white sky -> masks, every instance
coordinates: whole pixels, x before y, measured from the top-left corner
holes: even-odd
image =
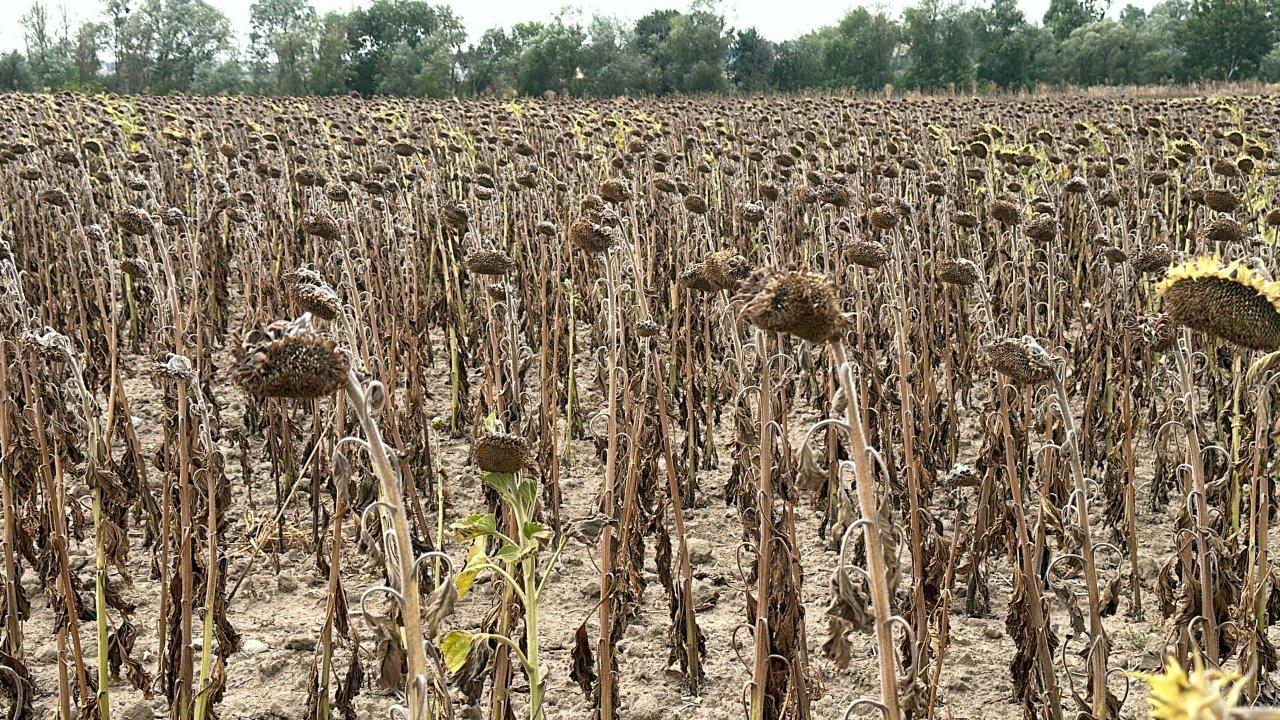
[[[575,8],[584,22],[596,13],[635,19],[654,9],[687,8],[689,0],[486,0],[427,0],[433,4],[447,4],[461,17],[471,38],[476,39],[489,27],[545,19],[566,7]],[[852,0],[720,0],[718,7],[731,27],[742,28],[754,26],[766,37],[775,41],[790,39],[821,26],[835,23],[849,8],[859,5],[884,9],[895,15],[913,0],[892,0],[862,3]],[[29,0],[0,0],[0,50],[24,49],[23,37],[19,19],[29,6]],[[59,25],[64,11],[72,27],[85,19],[100,19],[103,0],[44,0]],[[242,46],[247,36],[250,0],[207,0],[230,18]],[[311,0],[320,14],[333,10],[347,10],[365,3],[360,0]],[[1048,5],[1048,0],[1018,0],[1028,19],[1038,22]],[[1157,0],[1113,0],[1113,14],[1129,1],[1146,9]]]

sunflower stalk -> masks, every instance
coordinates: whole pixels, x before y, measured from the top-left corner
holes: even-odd
[[[886,720],[899,720],[901,713],[899,705],[896,665],[896,653],[891,624],[892,610],[882,536],[886,531],[879,506],[878,491],[862,416],[860,391],[842,341],[829,343],[838,379],[846,400],[846,421],[848,428],[849,452],[855,467],[855,490],[862,519],[868,576],[870,585],[880,684],[880,691]]]
[[[424,647],[425,638],[422,627],[421,602],[417,579],[417,571],[399,479],[391,463],[390,455],[377,424],[372,418],[369,398],[353,369],[349,369],[343,389],[365,436],[373,469],[379,483],[379,496],[383,521],[391,530],[390,537],[394,543],[384,554],[387,574],[392,586],[403,599],[401,641],[405,649],[408,672],[406,692],[409,718],[427,718],[430,702],[426,681],[431,675]]]

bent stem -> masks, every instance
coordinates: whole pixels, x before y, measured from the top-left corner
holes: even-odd
[[[1196,510],[1194,520],[1195,538],[1199,569],[1201,615],[1205,618],[1203,645],[1206,658],[1211,665],[1217,666],[1219,659],[1216,617],[1210,558],[1205,522],[1209,516],[1204,469],[1198,427],[1198,418],[1195,397],[1196,392],[1191,374],[1190,361],[1183,343],[1179,342],[1174,352],[1188,421],[1184,423],[1187,446],[1187,463],[1190,467],[1192,482],[1191,494],[1196,495]]]
[[[1074,485],[1077,519],[1081,536],[1081,555],[1083,559],[1086,587],[1089,605],[1091,644],[1096,644],[1097,650],[1090,653],[1091,674],[1093,697],[1093,716],[1099,720],[1106,720],[1110,713],[1107,701],[1107,656],[1108,644],[1102,623],[1096,564],[1089,520],[1088,495],[1078,443],[1077,429],[1070,408],[1061,372],[1055,372],[1053,380],[1056,400],[1066,431],[1066,444]]]
[[[861,397],[842,341],[834,341],[830,345],[840,384],[846,399],[846,420],[849,430],[850,454],[854,462],[856,491],[864,524],[864,537],[875,627],[881,691],[885,720],[900,720],[897,685],[895,647],[890,621],[891,612],[887,570],[881,538],[882,524],[879,509],[878,492],[861,415]]]
[[[427,683],[417,681],[428,677],[428,665],[423,643],[419,591],[414,569],[414,558],[400,485],[391,464],[387,450],[378,427],[371,417],[365,395],[353,370],[349,370],[344,389],[365,435],[374,472],[379,482],[383,522],[391,526],[395,542],[394,552],[390,547],[385,554],[385,563],[389,581],[403,598],[402,618],[403,644],[406,651],[408,674],[406,698],[410,718],[424,718],[427,704]]]

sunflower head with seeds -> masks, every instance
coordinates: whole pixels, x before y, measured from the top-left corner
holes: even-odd
[[[473,446],[473,455],[476,465],[483,471],[489,473],[512,474],[532,466],[534,462],[528,443],[523,437],[495,432],[487,432],[477,437]]]
[[[762,329],[793,335],[810,342],[820,343],[838,339],[851,325],[841,308],[838,294],[832,281],[825,275],[795,270],[783,270],[762,268],[751,274],[741,285],[736,300],[740,301],[742,318]]]
[[[1052,380],[1056,375],[1055,358],[1030,336],[1018,338],[1009,337],[994,342],[983,348],[983,357],[986,365],[1009,378],[1014,384],[1022,386],[1035,386]]]
[[[1179,325],[1208,334],[1249,349],[1271,351],[1280,349],[1280,283],[1268,280],[1239,261],[1224,265],[1215,257],[1201,257],[1170,268],[1165,277],[1156,287],[1156,294],[1163,299],[1165,313]]]
[[[309,313],[296,320],[275,322],[262,331],[256,330],[249,335],[244,345],[242,358],[232,371],[232,379],[252,394],[261,397],[279,397],[301,399],[315,399],[334,393],[346,380],[350,364],[348,355],[336,347],[336,342],[315,332]]]

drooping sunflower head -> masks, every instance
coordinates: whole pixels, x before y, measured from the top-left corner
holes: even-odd
[[[1035,386],[1052,380],[1056,373],[1053,357],[1031,336],[1024,336],[1020,338],[1008,337],[993,342],[984,347],[982,355],[986,365],[1009,378],[1012,383],[1021,386]]]
[[[749,276],[751,269],[750,265],[746,258],[732,250],[721,250],[708,254],[702,262],[708,280],[718,288],[731,291],[735,290],[741,281],[745,280]]]
[[[1216,257],[1201,257],[1171,268],[1156,288],[1156,294],[1163,298],[1165,312],[1178,324],[1222,339],[1249,349],[1272,351],[1280,348],[1280,284],[1266,279],[1238,261],[1224,266]]]
[[[1246,680],[1238,675],[1204,668],[1202,661],[1197,657],[1189,674],[1174,657],[1166,658],[1165,670],[1161,673],[1153,674],[1135,673],[1135,676],[1146,682],[1150,689],[1150,717],[1154,720],[1225,720],[1240,701],[1240,695]]]
[[[980,271],[976,263],[966,258],[948,258],[937,262],[937,278],[944,283],[964,287],[976,285],[980,278]]]
[[[754,272],[742,284],[734,302],[741,301],[742,317],[759,328],[794,335],[810,342],[821,343],[838,338],[851,324],[842,311],[836,289],[831,280],[824,275],[793,270],[780,270],[763,268]]]
[[[317,333],[308,314],[297,320],[273,323],[264,331],[253,331],[244,344],[242,360],[232,369],[232,379],[255,396],[312,399],[332,394],[345,382],[351,361],[346,353],[337,348],[334,341]]]
[[[464,258],[464,264],[470,272],[478,275],[493,276],[503,276],[515,269],[515,263],[508,253],[501,249],[481,248],[473,251]]]
[[[569,239],[573,245],[590,254],[597,254],[605,252],[615,243],[616,234],[611,227],[594,222],[590,218],[582,217],[572,223],[569,229]]]
[[[708,272],[705,262],[697,262],[688,264],[676,279],[679,284],[691,290],[699,292],[713,292],[718,288]]]
[[[507,474],[515,473],[532,465],[533,459],[528,443],[523,437],[498,433],[485,433],[476,438],[473,447],[473,455],[477,466],[484,472]]]
[[[334,289],[326,283],[322,281],[318,283],[297,283],[291,289],[293,296],[299,307],[319,318],[330,321],[338,317],[342,311],[342,302],[340,297]]]

